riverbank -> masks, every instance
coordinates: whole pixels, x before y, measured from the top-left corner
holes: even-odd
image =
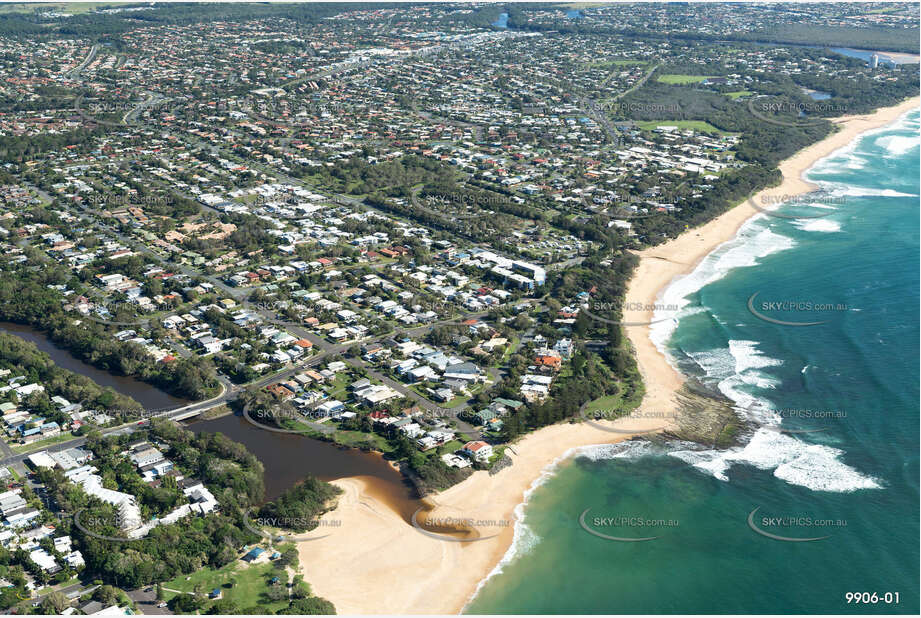
[[[486,575],[494,571],[515,541],[514,521],[529,492],[557,462],[566,459],[582,446],[612,443],[629,439],[632,435],[614,433],[586,423],[548,426],[523,438],[509,454],[515,464],[492,476],[479,471],[462,483],[430,499],[433,509],[426,517],[481,520],[474,528],[481,537],[497,536],[473,542],[454,542],[423,535],[374,494],[373,484],[358,477],[336,481],[345,491],[336,509],[324,518],[336,523],[335,533],[326,538],[302,542],[299,547],[305,574],[315,593],[334,602],[339,613],[459,613]],[[628,288],[625,306],[645,308],[623,317],[628,322],[652,320],[654,302],[674,278],[690,272],[702,258],[735,235],[741,225],[759,211],[746,202],[711,222],[661,246],[640,252],[641,262]],[[676,399],[685,381],[651,343],[648,326],[627,327],[646,386],[646,395],[634,417],[604,424],[636,431],[660,429],[680,411]],[[860,133],[888,124],[919,104],[919,98],[863,116],[838,119],[841,130],[780,164],[784,179],[781,185],[762,193],[773,196],[802,194],[815,188],[800,177],[817,160],[845,146]],[[316,535],[329,534],[330,527],[321,527]]]
[[[752,204],[780,206],[782,199],[815,191],[817,187],[803,178],[803,174],[819,160],[848,145],[860,134],[892,123],[905,113],[920,106],[921,97],[915,97],[898,105],[880,109],[871,114],[840,117],[835,122],[841,129],[823,140],[803,149],[779,165],[784,180],[777,187],[766,189],[704,225],[661,245],[638,252],[640,262],[628,286],[625,296],[625,307],[640,307],[644,309],[624,314],[624,321],[641,324],[624,328],[636,352],[637,363],[646,387],[646,396],[641,406],[647,410],[673,411],[675,395],[684,383],[684,378],[658,349],[650,337],[650,323],[654,320],[655,309],[665,289],[677,278],[692,272],[697,264],[724,242],[731,240],[745,222],[761,212]]]
[[[112,372],[95,367],[78,358],[72,352],[57,344],[45,333],[32,326],[0,321],[0,331],[13,335],[36,346],[39,351],[45,353],[59,367],[86,376],[103,388],[108,387],[118,393],[132,398],[147,410],[162,410],[178,408],[194,403],[189,400],[172,395],[154,385],[130,376],[118,375]]]

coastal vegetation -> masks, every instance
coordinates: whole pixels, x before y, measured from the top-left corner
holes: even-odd
[[[320,516],[331,509],[333,500],[343,491],[339,488],[308,475],[301,482],[290,488],[276,499],[263,505],[259,512],[260,516],[271,525],[292,530],[296,532],[302,532],[315,529],[319,524],[318,520]]]
[[[639,24],[614,27],[604,24],[587,24],[582,21],[564,18],[562,9],[557,19],[531,19],[530,13],[537,11],[546,11],[547,5],[538,3],[517,3],[507,7],[509,28],[542,32],[554,31],[566,34],[622,36],[644,40],[672,39],[679,41],[714,43],[731,41],[737,43],[768,43],[836,47],[851,47],[889,51],[919,53],[919,28],[888,28],[858,27],[846,25],[826,25],[807,23],[785,23],[742,31],[705,32],[695,28],[688,28],[677,20],[681,17],[676,14],[670,28],[655,28]]]
[[[217,394],[219,387],[214,367],[210,360],[200,357],[181,358],[169,363],[157,362],[137,343],[115,339],[112,335],[120,328],[88,319],[78,321],[62,309],[64,300],[52,286],[69,281],[69,276],[56,268],[39,268],[27,266],[13,270],[6,270],[0,282],[0,319],[34,327],[44,332],[58,345],[66,349],[78,358],[98,368],[146,381],[176,396],[192,399],[203,399]]]
[[[47,355],[37,349],[35,345],[11,334],[0,332],[0,369],[7,370],[9,376],[21,376],[23,382],[41,384],[45,389],[28,395],[22,402],[13,388],[0,396],[0,400],[22,405],[51,421],[55,421],[62,425],[69,423],[70,418],[51,402],[51,397],[59,396],[72,402],[80,402],[86,408],[109,413],[117,418],[129,418],[143,409],[138,402],[109,388],[103,388],[89,378],[57,366]]]
[[[74,11],[0,9],[0,72],[8,76],[0,101],[0,245],[0,318],[38,331],[75,357],[115,376],[131,376],[184,398],[209,401],[176,414],[242,412],[257,427],[243,426],[254,448],[314,448],[308,459],[397,467],[421,497],[471,479],[445,497],[473,510],[482,479],[494,478],[491,510],[508,519],[533,463],[584,444],[596,429],[582,419],[627,416],[645,401],[676,413],[667,436],[717,450],[735,446],[752,432],[721,393],[696,381],[644,384],[639,366],[664,362],[645,338],[624,335],[626,291],[639,266],[638,253],[680,237],[677,254],[651,264],[686,267],[686,240],[701,250],[710,240],[698,226],[750,212],[739,204],[781,181],[780,162],[840,130],[838,119],[918,95],[917,68],[848,57],[827,47],[847,41],[876,50],[917,48],[916,10],[903,4],[873,15],[850,6],[717,4],[314,5],[235,4],[218,9],[155,4]],[[336,611],[303,581],[292,534],[322,530],[342,491],[275,457],[264,459],[300,481],[266,501],[265,468],[246,447],[213,430],[242,422],[230,417],[195,434],[171,422],[147,419],[137,402],[62,369],[13,336],[0,336],[0,368],[9,384],[0,398],[9,434],[25,444],[4,446],[10,466],[9,488],[36,512],[0,557],[0,605],[22,614],[38,590],[43,612],[63,613],[70,585],[95,581],[94,601],[132,606],[122,590],[157,585],[157,599],[178,614],[316,614]],[[454,585],[480,572],[479,543],[464,549],[464,573],[436,586],[419,573],[408,583],[452,595]],[[350,574],[360,574],[368,552],[308,542],[324,565],[356,553]],[[374,573],[353,588],[376,603],[407,603],[419,595],[380,593]],[[62,552],[58,534],[71,536],[81,558]],[[313,440],[382,454],[346,455]],[[99,524],[91,534],[75,518],[87,510]],[[137,514],[145,526],[120,526],[122,510]],[[35,471],[23,480],[22,453]],[[57,432],[69,422],[76,436]]]

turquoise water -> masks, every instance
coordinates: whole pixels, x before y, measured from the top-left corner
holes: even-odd
[[[674,323],[664,322],[652,335],[681,367],[733,399],[750,426],[740,447],[719,452],[680,442],[656,446],[641,442],[583,449],[582,455],[561,465],[530,494],[513,549],[465,610],[470,613],[918,613],[919,445],[919,278],[919,115],[916,110],[886,129],[863,135],[852,147],[819,162],[807,175],[830,193],[817,202],[785,206],[780,213],[824,217],[792,219],[762,216],[745,225],[737,238],[718,249],[690,275],[670,288],[663,300],[683,303]],[[760,319],[749,310],[748,299],[757,292],[753,307],[769,318],[789,322],[823,322],[812,326],[791,326]],[[877,593],[877,603],[848,604],[848,592]],[[588,531],[620,538],[657,538],[635,542],[604,539]],[[759,534],[748,524],[750,515],[753,526],[762,532],[800,541],[779,540]],[[796,301],[780,308],[763,302]]]

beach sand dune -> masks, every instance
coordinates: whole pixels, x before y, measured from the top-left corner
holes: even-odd
[[[492,476],[482,471],[474,473],[469,479],[430,499],[433,509],[425,516],[435,518],[467,518],[489,522],[476,528],[480,534],[494,538],[465,543],[434,539],[414,529],[405,513],[401,514],[373,490],[373,479],[351,478],[334,481],[345,490],[335,510],[323,517],[340,523],[334,535],[299,544],[301,564],[314,593],[332,601],[339,613],[374,614],[429,613],[446,614],[459,612],[483,580],[501,560],[512,543],[516,507],[523,502],[529,489],[552,464],[581,446],[611,443],[629,439],[631,435],[608,432],[587,423],[566,423],[544,428],[528,435],[514,445],[513,465]],[[687,273],[720,244],[734,237],[742,223],[759,212],[746,201],[705,225],[692,230],[667,243],[639,253],[641,260],[626,292],[627,305],[652,307],[663,289],[677,277]],[[636,430],[653,430],[662,426],[661,413],[677,413],[676,394],[684,380],[651,343],[648,326],[627,327],[647,389],[636,419],[618,419],[613,425]],[[898,105],[862,116],[837,119],[840,130],[832,136],[797,153],[779,166],[784,178],[782,185],[762,193],[773,195],[795,195],[815,190],[801,175],[818,160],[847,145],[861,132],[884,126],[920,104],[917,97]],[[642,312],[646,321],[651,321],[652,309]]]

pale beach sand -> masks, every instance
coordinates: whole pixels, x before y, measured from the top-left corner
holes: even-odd
[[[339,614],[459,613],[481,582],[495,568],[513,542],[515,510],[544,471],[578,447],[622,441],[632,436],[603,430],[586,423],[567,423],[544,428],[528,435],[513,446],[515,452],[509,454],[515,464],[492,476],[483,471],[475,472],[469,479],[430,499],[436,508],[427,517],[470,518],[488,523],[475,526],[481,536],[497,536],[476,542],[453,542],[424,536],[376,495],[366,478],[348,478],[334,482],[345,490],[335,510],[323,517],[339,525],[315,530],[316,536],[328,534],[326,538],[298,544],[305,578],[316,594],[333,602]],[[641,262],[627,290],[626,305],[652,306],[663,289],[676,277],[691,271],[700,260],[722,243],[734,237],[742,223],[759,212],[747,201],[705,225],[660,246],[640,252]],[[648,391],[635,418],[624,418],[605,425],[638,431],[661,429],[663,422],[656,414],[678,411],[673,398],[684,379],[653,346],[646,325],[626,328]],[[773,196],[801,194],[815,189],[800,176],[819,159],[847,145],[861,132],[884,126],[920,104],[918,97],[871,114],[838,119],[841,131],[801,151],[780,165],[784,178],[781,186],[762,192]],[[626,321],[649,321],[652,310],[624,317]]]
[[[513,446],[515,453],[508,453],[515,464],[491,476],[486,471],[478,471],[465,481],[429,499],[436,508],[428,514],[420,514],[416,521],[424,525],[431,518],[473,519],[484,523],[473,526],[482,537],[497,536],[475,542],[454,542],[425,536],[375,495],[365,478],[348,478],[333,482],[345,490],[335,510],[322,518],[336,525],[315,530],[316,537],[328,534],[326,538],[300,543],[299,547],[304,577],[315,593],[333,602],[338,613],[385,614],[420,613],[446,614],[459,612],[474,592],[478,584],[500,561],[511,544],[514,534],[515,508],[525,500],[525,493],[541,475],[542,471],[568,451],[581,446],[616,442],[628,439],[632,435],[608,432],[586,423],[566,423],[545,428],[529,434]],[[642,431],[656,430],[663,425],[661,420],[633,420],[625,418],[603,425]]]
[[[625,307],[653,307],[664,289],[676,278],[691,272],[701,260],[723,243],[733,238],[744,223],[760,211],[746,200],[737,206],[702,226],[689,230],[677,238],[658,246],[638,252],[640,263],[631,280],[625,296]],[[817,187],[803,179],[802,175],[817,161],[848,145],[861,133],[890,124],[906,112],[918,108],[921,97],[915,97],[896,106],[880,109],[871,114],[841,117],[835,121],[841,128],[838,132],[800,151],[779,165],[784,178],[778,187],[763,190],[751,199],[758,204],[779,204],[780,198],[798,195],[814,191]],[[638,365],[648,391],[642,407],[654,410],[671,410],[673,395],[684,379],[658,350],[650,338],[649,325],[625,327],[627,334],[635,349]],[[624,320],[629,323],[648,322],[652,320],[653,309],[641,312],[625,313]]]

